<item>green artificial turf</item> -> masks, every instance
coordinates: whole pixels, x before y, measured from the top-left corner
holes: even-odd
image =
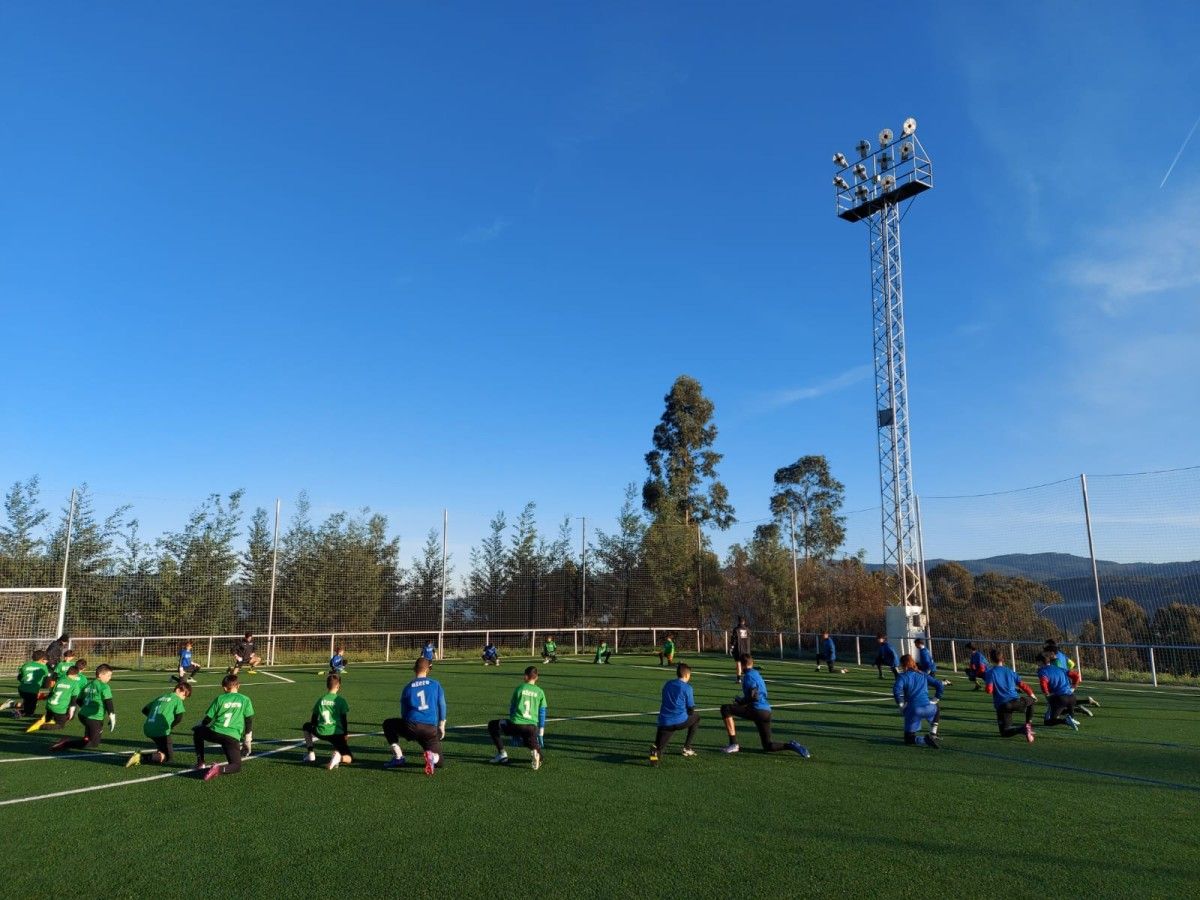
[[[1039,727],[1036,743],[997,737],[989,698],[956,678],[943,700],[942,751],[902,745],[899,715],[873,669],[817,675],[809,664],[763,660],[779,739],[798,738],[814,757],[759,753],[753,726],[743,723],[741,754],[723,755],[724,733],[716,711],[704,711],[696,758],[683,759],[681,733],[657,770],[646,762],[661,685],[670,674],[648,656],[619,656],[608,667],[569,657],[542,669],[551,715],[544,768],[531,771],[528,750],[510,748],[511,766],[494,768],[483,723],[502,715],[527,659],[507,658],[499,670],[461,659],[437,664],[434,674],[445,685],[450,709],[445,768],[429,779],[417,765],[385,772],[389,751],[378,734],[352,738],[355,763],[332,772],[303,763],[298,731],[324,687],[316,666],[276,668],[244,679],[256,707],[256,755],[240,773],[205,784],[190,774],[145,781],[193,765],[189,730],[218,690],[219,673],[202,672],[178,738],[174,766],[122,768],[130,750],[151,746],[141,735],[141,706],[170,686],[165,673],[119,671],[112,681],[119,722],[97,755],[46,753],[56,734],[24,735],[24,723],[0,716],[0,802],[102,785],[109,789],[0,805],[6,855],[5,896],[41,895],[54,883],[96,897],[171,896],[309,897],[510,895],[558,896],[1008,896],[1186,896],[1200,881],[1200,690],[1089,683],[1080,690],[1103,703],[1079,733]],[[407,665],[352,665],[343,684],[354,732],[379,732],[381,720],[396,714]],[[728,701],[737,689],[725,657],[684,657],[697,668],[692,682],[702,711]]]

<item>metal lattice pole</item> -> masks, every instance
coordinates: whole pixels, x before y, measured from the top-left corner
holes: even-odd
[[[926,608],[922,553],[919,537],[910,440],[900,231],[901,203],[932,187],[932,165],[916,137],[916,120],[905,121],[898,147],[894,144],[891,129],[880,131],[878,151],[865,139],[858,144],[859,161],[852,165],[841,152],[833,157],[839,173],[834,178],[838,216],[850,222],[868,222],[871,275],[876,417],[881,496],[881,524],[884,566],[896,576],[893,604]]]

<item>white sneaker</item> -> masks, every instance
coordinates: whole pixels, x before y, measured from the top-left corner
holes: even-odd
[[[326,768],[331,771],[336,768],[341,764],[342,758],[341,754],[335,751],[332,756]]]
[[[736,743],[729,743],[726,747],[722,748],[722,752],[726,754],[731,754],[736,753],[740,751],[740,746]]]
[[[531,751],[532,757],[532,769],[537,770],[541,767],[542,757],[541,752],[535,749]]]
[[[686,747],[681,750],[681,755],[685,757],[693,757],[697,755],[697,752],[691,748]]]
[[[502,751],[489,760],[493,764],[508,764],[510,760],[506,752]]]
[[[305,755],[304,760],[307,763],[316,763],[316,755],[314,750],[308,750]]]

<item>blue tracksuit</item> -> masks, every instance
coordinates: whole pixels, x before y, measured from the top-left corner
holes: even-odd
[[[936,673],[937,668],[930,651],[927,647],[921,647],[918,651],[916,663],[919,670],[927,674],[932,675]]]
[[[186,670],[191,668],[193,664],[193,651],[185,648],[186,649],[181,649],[179,656],[179,668]]]
[[[895,650],[886,641],[878,645],[876,659],[878,664],[895,668],[899,665],[899,660]]]
[[[335,653],[330,660],[330,669],[336,673],[339,673],[345,669],[346,665],[346,658],[341,653]]]
[[[755,709],[766,711],[772,710],[768,701],[766,683],[757,668],[751,668],[744,673],[742,682],[744,702],[751,703]]]
[[[446,719],[447,707],[443,689],[439,682],[426,676],[413,679],[404,689],[401,698],[401,717],[405,722],[429,725],[437,725]]]
[[[688,719],[689,711],[695,709],[695,702],[693,690],[690,684],[677,678],[666,683],[663,688],[660,710],[657,721],[658,726],[674,726],[682,724]]]
[[[836,645],[833,639],[830,637],[822,640],[821,646],[820,659],[832,662],[836,661]]]
[[[428,642],[423,648],[421,654],[424,658],[432,662],[434,661],[435,652],[435,648],[432,642]]]
[[[1009,702],[1017,699],[1022,692],[1018,686],[1024,684],[1019,675],[1014,671],[1001,664],[988,669],[984,676],[985,684],[991,688],[994,706],[998,708]]]
[[[937,706],[930,701],[928,694],[929,686],[934,688],[937,699],[941,699],[945,688],[941,681],[927,674],[912,670],[906,670],[897,677],[893,686],[893,695],[897,704],[904,704],[903,713],[906,734],[920,731],[922,720],[932,721],[937,714]]]
[[[493,661],[498,659],[498,649],[495,645],[489,644],[484,647],[482,657],[486,660]]]

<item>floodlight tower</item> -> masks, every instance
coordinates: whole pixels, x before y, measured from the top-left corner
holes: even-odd
[[[871,269],[877,434],[882,502],[883,557],[885,568],[895,572],[896,586],[892,604],[927,611],[918,512],[913,483],[908,409],[900,234],[901,204],[933,186],[932,164],[916,136],[916,119],[909,118],[903,123],[897,147],[892,130],[885,128],[878,135],[879,148],[874,151],[866,138],[857,143],[858,161],[851,164],[841,152],[832,157],[837,170],[834,180],[837,216],[849,222],[868,222]]]

